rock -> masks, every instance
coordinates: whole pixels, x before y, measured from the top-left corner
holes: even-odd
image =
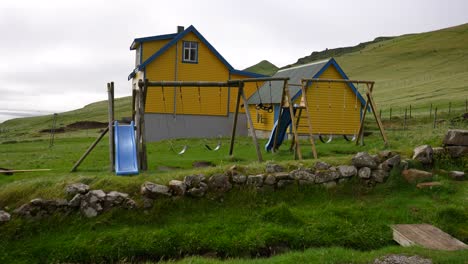
[[[5,211],[1,210],[0,211],[0,224],[8,222],[11,220],[11,215]]]
[[[285,169],[281,166],[277,164],[269,163],[270,164],[266,164],[266,173],[272,173],[283,172],[284,170]]]
[[[47,200],[37,198],[32,200],[28,203],[21,206],[12,212],[18,215],[27,218],[41,218],[50,215],[56,212],[67,212],[69,209],[67,200],[63,199]]]
[[[328,189],[333,188],[337,186],[337,183],[335,181],[331,181],[329,182],[325,182],[321,184]]]
[[[318,171],[315,176],[315,183],[321,183],[333,181],[339,178],[340,176],[339,172],[335,170],[337,169],[333,167],[332,166],[329,170],[323,171]]]
[[[66,194],[70,196],[74,196],[77,194],[86,194],[90,189],[88,185],[81,183],[74,183],[66,186],[65,191]]]
[[[319,161],[315,163],[314,168],[317,170],[327,170],[332,166],[328,164],[329,163]]]
[[[291,180],[293,179],[289,173],[287,172],[278,172],[280,173],[276,173],[272,174],[278,181],[281,180]]]
[[[451,158],[459,158],[464,156],[468,156],[468,147],[466,146],[449,146],[445,147],[446,152],[448,153]]]
[[[307,179],[305,180],[313,179],[311,180],[315,179],[315,175],[313,174],[311,170],[302,168],[301,168],[299,169],[298,169],[291,171],[289,175],[290,175],[292,179],[299,180]]]
[[[261,175],[249,175],[247,179],[247,185],[251,185],[257,187],[262,187],[263,185],[263,175],[259,174]]]
[[[400,169],[405,170],[407,170],[409,167],[409,161],[407,160],[402,160],[400,163]]]
[[[196,197],[203,197],[205,194],[208,188],[208,185],[206,183],[202,182],[200,182],[199,187],[195,187],[190,189],[186,192],[189,196]]]
[[[379,183],[383,183],[389,175],[388,171],[379,169],[377,170],[373,170],[371,173],[371,177],[375,182]]]
[[[349,181],[351,179],[349,178],[341,178],[339,179],[338,180],[338,184],[343,184]]]
[[[97,215],[103,211],[105,206],[106,200],[106,195],[104,191],[100,190],[92,190],[85,194],[82,198],[80,206],[80,210],[83,215],[89,218],[97,216]]]
[[[468,130],[448,130],[443,141],[443,144],[447,146],[468,146]]]
[[[150,198],[143,197],[143,208],[148,209],[152,207],[154,203],[154,200],[152,199],[148,199]]]
[[[266,185],[275,185],[276,183],[276,177],[272,175],[269,175],[265,178],[264,183]]]
[[[341,165],[337,167],[338,169],[339,174],[343,177],[347,178],[348,177],[352,177],[357,175],[357,171],[356,167],[347,165]]]
[[[391,158],[396,155],[395,153],[389,150],[382,150],[384,151],[380,151],[378,154],[380,160],[386,160]]]
[[[412,183],[417,182],[423,180],[428,180],[432,179],[432,173],[420,170],[414,169],[407,169],[409,170],[404,170],[402,173],[403,177],[405,178],[407,182]]]
[[[175,180],[171,180],[168,185],[173,194],[178,196],[182,196],[185,194],[187,186],[186,185],[183,181]]]
[[[412,159],[420,162],[425,165],[429,165],[433,163],[433,150],[431,146],[429,145],[423,145],[415,148],[413,152],[414,153]]]
[[[29,203],[21,205],[19,208],[18,208],[13,211],[14,214],[27,218],[30,218],[36,215],[38,211],[37,208]]]
[[[156,199],[156,198],[164,196],[169,197],[172,195],[170,191],[169,187],[165,186],[166,185],[161,185],[149,182],[145,182],[141,187],[141,194],[146,197],[152,199]]]
[[[374,155],[370,155],[374,160],[377,164],[381,163],[382,161],[379,155],[377,154],[372,154]]]
[[[78,193],[79,194],[77,194],[68,202],[68,206],[73,208],[77,208],[80,207],[81,202],[82,198],[83,195]]]
[[[446,151],[445,150],[443,147],[433,147],[433,155],[436,156],[440,156],[444,154],[445,154]]]
[[[388,172],[392,170],[394,168],[400,165],[401,159],[400,155],[396,155],[388,159],[383,162],[382,161],[381,168],[384,170]]]
[[[135,201],[132,199],[128,198],[122,203],[121,207],[127,209],[133,209],[137,207],[137,205]]]
[[[450,171],[448,174],[448,175],[451,179],[459,181],[463,181],[465,176],[465,173],[462,171]]]
[[[290,185],[294,183],[294,181],[292,180],[282,179],[284,180],[279,180],[277,183],[277,188],[283,188],[288,185]]]
[[[415,186],[420,189],[424,189],[427,188],[432,189],[432,187],[437,187],[442,186],[442,183],[438,182],[426,182],[422,183],[419,183]]]
[[[230,183],[229,178],[227,175],[223,174],[217,174],[219,175],[214,175],[209,178],[208,184],[210,188],[211,189],[216,192],[221,193],[227,192],[228,191],[232,188],[232,184]]]
[[[247,178],[245,175],[241,175],[237,174],[232,176],[232,181],[236,184],[242,185],[243,184],[246,182]]]
[[[371,169],[376,169],[378,165],[371,155],[365,152],[358,152],[352,159],[352,164],[357,168],[367,167]]]
[[[190,188],[199,187],[200,183],[205,181],[205,176],[201,174],[199,175],[189,175],[184,177],[184,182],[187,188]]]
[[[411,256],[399,255],[391,254],[393,255],[388,255],[379,259],[375,259],[373,263],[374,264],[433,264],[432,260],[423,258],[418,256]]]
[[[359,169],[358,173],[358,177],[362,179],[369,179],[371,176],[371,169],[367,167],[363,167]]]
[[[239,174],[239,167],[237,165],[233,165],[226,171],[226,175],[233,177],[234,176]]]
[[[106,203],[106,208],[111,207],[120,206],[124,204],[129,198],[127,197],[129,196],[128,194],[115,191],[110,191],[112,192],[107,193],[105,199]]]

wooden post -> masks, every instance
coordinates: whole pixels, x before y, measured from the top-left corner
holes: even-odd
[[[449,107],[448,112],[449,118],[451,115],[451,102],[449,102]]]
[[[240,105],[241,94],[240,85],[238,87],[238,91],[236,99],[236,104],[234,117],[231,135],[230,147],[229,151],[229,155],[232,156],[233,154],[235,138],[237,124],[238,118],[239,109]],[[246,111],[249,111],[248,107],[247,109],[246,107]]]
[[[296,126],[296,131],[298,131],[301,117],[302,113],[302,108],[299,108],[299,111],[297,115]],[[300,140],[298,139],[293,138],[293,141],[292,139],[291,144],[289,150],[292,151],[295,146],[295,140]]]
[[[384,141],[385,146],[388,146],[388,141],[384,130],[383,125],[379,117],[378,116],[376,111],[377,111],[376,105],[373,100],[372,96],[371,92],[372,93],[373,84],[371,84],[371,86],[366,94],[370,103],[371,108],[377,124],[379,128],[381,135]]]
[[[107,84],[108,96],[108,117],[109,139],[109,155],[110,163],[109,169],[111,172],[114,171],[115,167],[115,152],[114,131],[114,83],[112,82]]]
[[[283,88],[281,92],[281,98],[279,110],[277,124],[273,140],[272,152],[275,152],[277,148],[278,136],[279,129],[281,125],[281,118],[284,110],[283,110],[285,91],[286,87],[283,86]]]
[[[366,100],[365,106],[363,112],[361,119],[360,126],[358,132],[358,136],[356,141],[356,145],[358,145],[360,141],[361,142],[361,146],[364,145],[364,122],[369,105],[369,100]],[[391,118],[391,114],[392,110],[390,107],[390,120]]]
[[[283,94],[285,94],[286,98],[286,102],[288,105],[290,113],[291,119],[291,125],[293,132],[293,139],[295,142],[297,157],[298,155],[299,160],[302,160],[302,154],[300,150],[299,138],[298,135],[296,127],[295,118],[292,100],[291,101],[288,85],[288,80],[285,80],[284,83],[283,90],[284,90]],[[284,106],[282,105],[284,102],[282,97],[282,100],[280,104],[281,109]],[[316,152],[314,157],[316,158]]]
[[[405,108],[404,123],[404,130],[406,130],[407,118],[407,108]],[[411,114],[411,111],[410,112]]]
[[[409,117],[411,120],[412,116],[412,106],[410,103],[409,110]]]
[[[392,108],[390,108],[389,120],[391,121],[392,119]]]
[[[304,101],[306,112],[308,122],[309,138],[312,148],[313,155],[316,160],[318,157],[313,136],[313,131],[311,117],[310,111],[308,103],[306,93],[307,87],[307,81],[302,80],[302,87],[301,85],[302,94]]]
[[[382,109],[380,109],[379,113],[379,117],[382,118]]]
[[[92,144],[80,158],[74,165],[70,172],[75,172],[78,167],[84,160],[94,148],[104,136],[109,130],[109,127],[107,127],[100,135]]]
[[[436,128],[437,120],[437,112],[438,108],[436,106],[434,114],[434,119],[433,128],[435,129]]]
[[[431,119],[432,115],[432,110],[433,106],[431,102],[430,107],[430,114],[429,116]]]
[[[466,99],[465,102],[465,112],[468,113],[468,99]]]
[[[145,105],[148,79],[145,79],[145,81],[144,85],[139,88],[141,88],[140,95],[140,125],[139,123],[140,129],[140,136],[141,144],[140,157],[141,161],[140,162],[142,171],[146,171],[147,169],[147,157],[146,146],[145,125],[145,118],[144,114],[145,110]]]
[[[263,160],[259,145],[257,139],[254,126],[253,123],[250,113],[248,105],[247,99],[244,92],[244,84],[242,81],[239,86],[240,94],[242,98],[244,105],[244,107],[248,123],[250,132],[252,136],[254,147],[255,145],[258,161],[260,162],[264,161]]]

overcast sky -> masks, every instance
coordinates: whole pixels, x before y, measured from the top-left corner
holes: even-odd
[[[265,59],[279,66],[293,63],[299,58],[324,49],[355,45],[379,36],[390,36],[435,30],[468,22],[468,0],[393,0],[389,1],[355,0],[316,1],[312,0],[232,0],[162,1],[84,0],[72,1],[34,0],[28,1],[17,0],[0,2],[0,113],[19,110],[32,111],[59,112],[79,108],[86,104],[107,98],[106,83],[113,80],[116,85],[116,97],[131,95],[131,87],[127,77],[134,67],[134,51],[128,50],[133,38],[163,34],[174,33],[178,24],[184,26],[194,25],[205,38],[237,69],[243,69]]]

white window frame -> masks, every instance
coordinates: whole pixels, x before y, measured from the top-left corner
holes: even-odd
[[[182,62],[187,63],[198,63],[198,42],[190,41],[183,41],[182,50]]]

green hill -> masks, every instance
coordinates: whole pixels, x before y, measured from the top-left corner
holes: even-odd
[[[270,76],[274,74],[279,68],[270,62],[266,60],[262,60],[262,61],[256,64],[245,69],[243,70],[261,74],[262,74]]]
[[[459,107],[464,107],[465,101],[468,97],[468,44],[468,24],[426,33],[407,35],[369,45],[359,52],[351,53],[335,58],[347,74],[349,78],[375,80],[376,84],[374,95],[379,104],[384,108],[393,107],[403,107],[411,104],[418,106],[434,103],[446,105],[450,102]]]

